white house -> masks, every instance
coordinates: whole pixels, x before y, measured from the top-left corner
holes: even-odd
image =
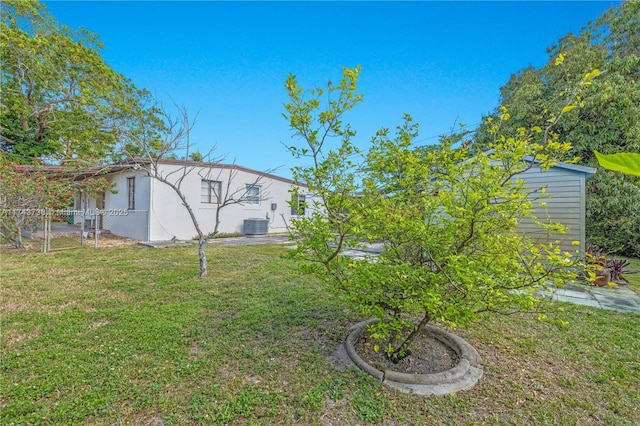
[[[179,160],[163,160],[158,165],[157,174],[174,183],[182,179],[180,187],[204,233],[213,232],[216,221],[216,213],[221,203],[232,195],[242,196],[242,202],[226,206],[220,210],[218,232],[223,233],[241,233],[250,235],[286,232],[291,218],[311,213],[312,197],[303,185],[298,185],[292,180],[235,165],[187,162]],[[116,235],[144,241],[189,240],[195,238],[197,233],[187,211],[175,191],[168,185],[148,176],[145,163],[135,170],[136,162],[110,166],[105,178],[114,185],[115,193],[108,192],[96,199],[80,198],[76,199],[76,209],[89,211],[88,220],[97,207],[104,213],[99,217],[98,227]],[[585,252],[585,180],[595,173],[595,169],[572,164],[559,163],[545,171],[536,165],[517,176],[525,180],[525,185],[537,200],[535,212],[539,220],[563,223],[567,229],[564,235],[550,235],[530,220],[523,220],[518,227],[519,231],[541,242],[558,241],[563,250]],[[300,188],[299,209],[292,208],[290,190],[294,187]],[[544,187],[548,197],[538,200],[540,189]],[[579,246],[573,246],[573,241],[579,241]]]
[[[218,233],[240,233],[251,235],[286,232],[292,217],[310,212],[305,206],[305,187],[289,179],[231,164],[198,163],[179,160],[161,160],[154,169],[148,162],[141,160],[110,166],[105,177],[113,186],[114,192],[108,192],[94,199],[79,196],[76,201],[76,208],[94,212],[96,207],[102,212],[98,219],[98,227],[115,235],[132,238],[142,241],[190,240],[198,236],[194,224],[176,191],[168,184],[149,176],[148,170],[171,183],[179,186],[201,229],[205,234],[213,231],[218,220]],[[292,197],[290,190],[295,187],[301,188],[298,200],[299,208],[292,208],[290,204]],[[231,199],[237,200],[219,209],[220,206]]]

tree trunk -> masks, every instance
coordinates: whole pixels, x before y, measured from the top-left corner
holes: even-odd
[[[200,270],[199,275],[202,279],[202,277],[206,277],[208,274],[206,254],[206,246],[208,239],[203,236],[200,236],[199,241],[199,246],[198,250],[199,252],[200,266]]]
[[[208,274],[206,254],[206,245],[208,241],[208,236],[204,234],[195,215],[184,194],[181,190],[179,186],[161,177],[159,177],[157,172],[153,174],[149,173],[149,175],[171,187],[179,197],[181,200],[183,205],[187,211],[195,228],[198,235],[198,247],[200,268],[199,277],[204,277]]]
[[[22,235],[21,231],[22,231],[20,224],[17,224],[16,229],[17,229],[16,236],[14,243],[15,248],[19,249],[23,249],[24,247],[22,239]]]
[[[392,353],[388,357],[392,362],[397,363],[410,354],[409,348],[416,335],[422,331],[426,325],[430,320],[430,316],[427,312],[414,331],[412,331],[399,347],[395,348]]]
[[[7,217],[6,221],[4,220],[0,220],[1,227],[4,234],[8,236],[8,240],[14,248],[18,249],[22,249],[24,248],[22,240],[21,229],[21,224],[19,220],[15,217],[11,218]]]

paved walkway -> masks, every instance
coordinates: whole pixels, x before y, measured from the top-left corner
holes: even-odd
[[[600,287],[568,284],[563,288],[554,290],[552,294],[546,296],[555,300],[604,309],[614,310],[627,313],[635,313],[640,314],[640,296],[625,286],[607,287]]]
[[[216,238],[209,240],[209,244],[225,246],[258,245],[256,244],[283,244],[291,242],[287,234],[270,234],[268,235],[261,235],[250,237],[242,236],[244,237]],[[143,245],[155,248],[163,248],[188,244],[197,244],[197,240],[184,241],[180,240],[176,241],[149,241],[139,242]]]
[[[270,234],[266,235],[260,235],[248,237],[218,238],[210,240],[210,244],[213,244],[227,246],[252,245],[263,244],[279,244],[290,243],[291,241],[288,234]]]

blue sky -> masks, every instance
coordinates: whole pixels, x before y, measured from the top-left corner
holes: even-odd
[[[74,1],[43,1],[49,11],[63,25],[86,28],[100,35],[105,45],[102,55],[113,68],[133,81],[136,86],[150,90],[161,100],[185,106],[198,121],[191,137],[203,153],[216,144],[218,155],[227,154],[227,161],[260,170],[279,168],[275,173],[288,177],[295,162],[283,145],[291,143],[292,133],[282,115],[287,97],[283,85],[289,73],[297,74],[302,87],[310,87],[340,80],[342,66],[362,66],[360,89],[366,100],[345,118],[357,132],[356,142],[364,149],[379,127],[395,128],[408,112],[420,126],[419,144],[437,143],[437,136],[449,132],[456,122],[473,127],[499,103],[499,89],[514,72],[527,66],[541,67],[548,59],[546,49],[568,32],[575,32],[619,2],[606,1],[528,2],[521,1],[359,2],[286,2]]]

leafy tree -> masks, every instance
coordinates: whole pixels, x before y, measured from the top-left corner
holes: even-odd
[[[553,139],[552,124],[538,131],[544,135],[543,143],[536,143],[530,134],[522,129],[509,136],[502,136],[495,127],[489,152],[473,153],[467,144],[457,144],[466,134],[443,139],[437,148],[416,150],[412,143],[418,135],[418,125],[407,115],[393,137],[387,129],[381,129],[373,138],[369,151],[362,154],[352,141],[356,133],[342,121],[344,115],[364,99],[356,89],[360,68],[344,69],[340,85],[306,91],[299,86],[294,75],[288,77],[286,84],[290,100],[284,115],[301,144],[288,147],[292,154],[308,163],[293,169],[294,177],[314,194],[312,214],[293,221],[292,232],[296,235],[297,249],[292,254],[304,260],[307,268],[325,279],[330,288],[363,313],[380,320],[369,329],[389,358],[396,361],[410,354],[411,343],[418,331],[432,320],[451,326],[465,325],[481,312],[534,311],[541,301],[531,293],[567,279],[571,256],[552,244],[536,244],[529,238],[515,231],[521,218],[530,218],[551,233],[558,232],[562,226],[538,221],[533,214],[534,195],[516,175],[532,167],[529,155],[544,168],[551,167],[571,146]],[[384,249],[376,259],[356,260],[344,255],[345,250],[380,243]],[[508,112],[504,111],[499,120],[508,122]]]
[[[45,10],[44,6],[34,0],[8,0],[1,3],[2,19],[0,23],[0,69],[3,95],[0,107],[0,148],[7,153],[14,154],[14,161],[28,162],[35,158],[63,161],[74,159],[91,164],[112,156],[122,130],[141,132],[141,122],[129,120],[132,113],[139,117],[146,110],[145,123],[156,123],[154,111],[144,107],[149,100],[149,93],[136,88],[131,82],[108,66],[99,54],[103,46],[97,35],[85,30],[75,30],[58,24]]]
[[[202,162],[204,159],[203,155],[199,151],[195,151],[190,154],[189,157],[190,160],[196,162]]]
[[[19,232],[30,218],[17,212],[67,207],[74,190],[100,192],[107,187],[105,179],[86,179],[86,168],[123,157],[116,152],[122,147],[131,151],[129,135],[156,141],[164,129],[157,110],[153,106],[148,92],[136,88],[131,82],[108,66],[99,54],[103,46],[96,34],[81,29],[77,30],[60,25],[45,11],[45,7],[35,0],[8,0],[0,3],[0,70],[2,97],[0,104],[0,147],[2,166],[2,181],[1,218],[2,234],[10,239],[19,248],[22,244]],[[43,164],[60,164],[49,168]],[[31,164],[23,168],[18,164]]]
[[[68,206],[77,191],[82,191],[88,194],[95,194],[103,192],[109,188],[107,181],[100,175],[100,170],[96,169],[91,172],[83,171],[80,179],[79,171],[66,167],[46,166],[42,164],[24,165],[15,164],[7,155],[0,155],[0,234],[3,240],[8,242],[16,248],[23,249],[22,230],[36,224],[50,209],[62,209]]]
[[[531,129],[535,124],[544,120],[555,120],[559,111],[568,105],[567,97],[577,95],[571,91],[589,73],[598,69],[598,75],[591,79],[588,85],[582,87],[575,100],[575,109],[568,111],[560,117],[555,130],[563,140],[571,141],[572,147],[563,160],[579,157],[579,164],[598,168],[598,173],[587,181],[587,239],[589,243],[600,246],[608,252],[640,257],[640,186],[633,177],[621,175],[599,167],[593,151],[609,154],[624,152],[640,152],[640,2],[630,1],[621,4],[586,26],[576,35],[568,33],[549,49],[549,62],[541,69],[527,68],[516,73],[501,90],[501,104],[509,109],[511,120],[503,125],[505,130],[513,132],[520,127]],[[475,150],[485,149],[491,139],[489,132],[492,124],[485,124],[478,129],[475,140]],[[497,109],[491,116],[495,118],[502,113]],[[542,135],[532,135],[536,141],[540,141]]]
[[[629,174],[640,176],[640,153],[622,153],[606,155],[602,154],[596,151],[593,151],[600,164],[604,168]]]

